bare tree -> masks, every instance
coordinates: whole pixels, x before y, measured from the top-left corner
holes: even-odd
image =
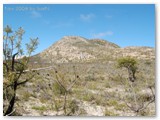
[[[144,111],[151,103],[155,102],[155,94],[152,86],[148,87],[149,90],[150,88],[151,96],[150,100],[146,102],[144,100],[143,102],[143,97],[142,99],[140,95],[138,98],[138,96],[135,91],[132,84],[134,83],[131,83],[132,93],[130,94],[133,94],[134,101],[133,101],[129,103],[125,100],[124,100],[128,108],[132,111],[136,113],[136,117],[141,111]],[[141,101],[138,99],[139,98],[141,99]]]

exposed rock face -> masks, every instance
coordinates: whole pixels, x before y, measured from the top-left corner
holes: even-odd
[[[135,57],[138,59],[155,59],[155,51],[153,48],[147,47],[131,47],[121,48],[117,45],[113,43],[109,42],[105,40],[97,39],[92,39],[90,40],[82,37],[76,36],[64,36],[63,38],[51,46],[47,49],[40,53],[32,57],[33,58],[32,61],[37,62],[37,60],[38,60],[44,63],[59,63],[78,62],[93,62],[98,61],[105,62],[106,59],[111,61],[111,59],[115,59],[119,57],[130,56]]]

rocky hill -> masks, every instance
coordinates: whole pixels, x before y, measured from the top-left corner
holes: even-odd
[[[82,37],[76,36],[64,36],[64,37],[54,44],[49,47],[49,48],[38,54],[32,57],[31,62],[34,63],[40,63],[44,64],[55,63],[65,63],[74,62],[72,63],[81,62],[99,62],[104,63],[115,60],[116,59],[120,57],[129,56],[136,57],[134,58],[141,59],[146,59],[144,60],[151,59],[155,59],[155,52],[154,48],[146,47],[128,47],[122,48],[119,46],[106,40],[96,39],[87,39]]]

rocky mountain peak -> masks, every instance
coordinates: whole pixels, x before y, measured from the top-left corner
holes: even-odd
[[[152,48],[144,47],[131,47],[121,48],[117,45],[114,43],[110,42],[106,40],[98,39],[87,39],[83,37],[77,36],[64,36],[64,37],[49,47],[49,48],[38,54],[33,57],[34,59],[37,58],[40,60],[47,63],[53,63],[51,62],[59,63],[78,62],[105,62],[110,60],[111,61],[120,57],[130,56],[135,57],[139,59],[154,59],[155,57],[154,52],[156,51]]]

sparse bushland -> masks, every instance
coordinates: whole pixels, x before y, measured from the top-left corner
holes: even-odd
[[[150,69],[155,65],[152,64],[146,68],[145,63],[137,61],[138,62],[137,67],[136,80],[132,83],[128,78],[128,72],[126,68],[117,68],[111,64],[100,65],[93,63],[95,64],[54,64],[53,68],[46,70],[39,70],[33,79],[26,84],[18,90],[18,95],[21,102],[24,102],[23,98],[23,94],[19,93],[22,89],[28,91],[24,89],[26,85],[30,88],[29,91],[31,94],[27,101],[25,101],[27,104],[32,103],[33,100],[38,100],[37,105],[31,104],[25,107],[27,111],[31,114],[35,115],[39,114],[40,115],[66,115],[63,108],[65,99],[64,89],[56,82],[56,70],[57,72],[58,79],[65,87],[69,87],[75,79],[75,73],[80,76],[81,79],[77,80],[70,91],[68,93],[66,99],[66,110],[67,115],[101,115],[101,116],[105,115],[105,107],[111,115],[122,116],[134,116],[137,114],[126,105],[134,106],[134,98],[132,90],[130,84],[133,83],[133,87],[137,98],[138,104],[144,103],[145,106],[153,98],[150,88],[145,87],[154,83],[154,72]],[[155,102],[151,102],[145,109],[139,111],[138,116],[146,115],[153,116],[155,113]],[[86,76],[88,76],[89,71],[95,66],[94,67],[95,77],[94,75],[95,80],[85,80]],[[32,109],[33,105],[41,107],[45,105],[48,106],[48,110],[40,110]],[[77,66],[75,71],[73,66]],[[71,112],[75,108],[75,113]],[[152,86],[153,91],[154,93],[154,86]],[[102,80],[100,76],[104,76]],[[73,104],[71,104],[73,100]],[[148,75],[145,74],[148,73]]]
[[[52,69],[52,71],[45,76],[47,76],[46,79],[47,79],[49,83],[47,88],[41,88],[40,90],[42,91],[42,95],[48,96],[48,100],[45,101],[48,101],[49,99],[51,106],[51,110],[56,111],[58,116],[59,113],[61,113],[61,115],[65,115],[70,116],[70,115],[81,114],[79,113],[80,111],[78,104],[77,106],[77,101],[72,98],[72,94],[73,90],[72,91],[73,86],[78,86],[76,85],[80,80],[79,74],[78,76],[76,72],[76,67],[74,66],[72,67],[73,71],[74,77],[70,77],[67,72],[67,74],[62,72],[59,68],[59,66],[55,67],[57,68]],[[43,78],[45,79],[44,76]],[[43,84],[45,84],[44,82]]]
[[[147,108],[151,103],[155,102],[155,98],[154,87],[153,83],[152,85],[150,85],[147,83],[146,83],[145,88],[145,90],[149,89],[149,91],[146,91],[151,93],[146,93],[142,94],[138,93],[140,92],[140,87],[142,87],[142,85],[140,85],[137,81],[139,80],[136,80],[135,74],[137,70],[137,65],[136,67],[137,62],[134,58],[126,57],[127,58],[122,58],[118,60],[118,65],[119,67],[123,67],[127,68],[128,72],[128,79],[131,80],[126,82],[122,81],[121,81],[125,88],[126,87],[130,89],[130,91],[129,89],[130,95],[129,93],[127,98],[129,98],[127,101],[126,98],[123,99],[126,104],[126,105],[131,111],[135,112],[136,117],[137,116],[140,115],[144,115],[141,113],[144,113]],[[135,83],[132,82],[136,81],[135,82]],[[145,81],[147,82],[147,80]]]
[[[127,59],[125,62],[135,63],[131,65],[136,66],[134,83],[129,80],[129,75],[128,68],[123,64],[120,68],[120,65],[117,69],[118,60],[120,55],[114,56],[114,49],[109,50],[99,47],[101,45],[90,45],[85,48],[87,41],[83,44],[79,43],[74,45],[82,47],[85,54],[85,50],[92,55],[96,55],[97,59],[88,59],[86,63],[86,61],[75,61],[71,59],[63,57],[63,54],[67,48],[60,46],[56,47],[56,49],[62,49],[60,50],[52,51],[52,50],[45,52],[44,51],[45,55],[37,58],[35,57],[36,64],[30,64],[30,69],[39,68],[44,68],[37,71],[33,79],[22,85],[18,87],[17,96],[16,108],[20,108],[18,112],[22,115],[26,116],[33,115],[31,116],[54,115],[65,115],[100,116],[145,116],[151,116],[155,115],[155,102],[152,102],[155,91],[154,89],[155,77],[155,61],[150,59],[136,59],[127,57]],[[22,80],[28,77],[28,74],[24,74],[20,79]],[[138,115],[136,111],[142,105],[144,105],[143,109],[139,110]],[[98,46],[98,50],[97,49],[93,52],[92,48]],[[75,48],[76,50],[70,52],[75,52],[80,53],[78,49]],[[60,58],[53,55],[54,53],[57,54],[58,52]],[[135,102],[135,97],[137,102],[137,108]],[[70,63],[65,63],[66,59]],[[134,72],[131,66],[130,70]],[[121,50],[119,47],[115,49]],[[22,112],[21,108],[25,109]],[[108,52],[101,52],[105,50]],[[124,63],[124,59],[123,61],[119,63]],[[72,86],[70,90],[67,89]],[[47,62],[48,59],[51,62]],[[129,50],[130,53],[132,50]],[[75,58],[76,60],[79,58]],[[60,63],[63,61],[64,63]],[[76,76],[80,76],[77,78]],[[46,53],[49,52],[50,54]]]
[[[141,94],[140,92],[136,91],[136,87],[132,85],[134,84],[132,83],[130,84],[131,90],[129,95],[130,97],[129,99],[125,99],[124,97],[124,100],[128,108],[135,113],[136,116],[142,115],[144,114],[140,114],[146,111],[148,109],[149,105],[155,102],[155,94],[153,88],[154,87],[149,87],[146,93]]]
[[[4,76],[3,85],[3,98],[4,102],[3,113],[4,116],[12,115],[15,111],[14,107],[16,100],[16,93],[19,86],[22,85],[34,77],[34,76],[33,72],[30,72],[30,75],[26,78],[21,81],[20,80],[21,76],[26,73],[25,72],[26,68],[27,70],[27,66],[29,61],[29,57],[30,57],[32,52],[37,48],[38,42],[38,38],[34,39],[31,39],[31,42],[27,44],[26,43],[27,52],[25,55],[28,57],[22,57],[23,54],[24,56],[24,52],[22,47],[22,39],[23,35],[25,32],[21,26],[17,31],[12,31],[11,27],[8,26],[8,25],[4,28],[3,43],[3,78]],[[29,95],[25,96],[28,97],[28,96]]]

